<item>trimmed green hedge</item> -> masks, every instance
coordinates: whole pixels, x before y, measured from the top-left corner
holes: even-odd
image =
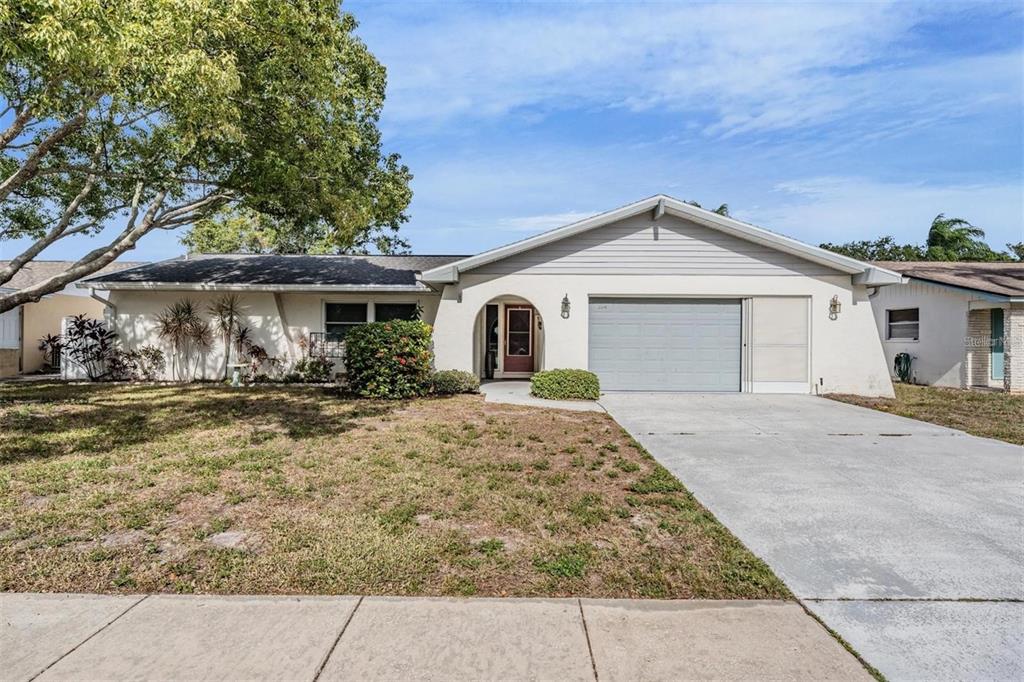
[[[394,320],[395,321],[369,323],[352,327],[345,336],[345,357],[346,377],[349,388],[360,396],[372,398],[399,399],[423,395],[428,391],[433,359],[431,326],[419,320],[410,321]]]
[[[600,389],[598,377],[593,373],[585,370],[575,369],[555,369],[535,373],[531,379],[531,393],[535,396],[542,398],[556,400],[597,400],[600,395]]]
[[[478,393],[480,388],[480,378],[469,372],[458,370],[442,370],[433,374],[430,381],[430,389],[432,393],[442,395],[451,395],[463,393]]]

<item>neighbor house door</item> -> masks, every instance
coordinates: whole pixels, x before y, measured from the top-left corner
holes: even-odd
[[[991,376],[992,380],[1003,380],[1005,368],[1004,335],[1004,311],[1000,308],[992,308],[991,313]]]
[[[534,338],[533,334],[534,324],[533,317],[535,312],[531,306],[520,306],[506,305],[505,346],[503,371],[507,373],[514,372],[532,372],[534,367]]]

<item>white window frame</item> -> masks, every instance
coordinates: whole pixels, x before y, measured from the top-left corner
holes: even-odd
[[[914,307],[912,308],[899,308],[886,310],[886,340],[889,341],[907,343],[915,343],[920,341],[920,307]],[[917,311],[917,321],[904,321],[892,322],[891,317],[893,312],[903,312],[906,311]],[[903,337],[892,337],[892,331],[893,327],[902,328],[908,328],[913,325],[916,329],[917,333],[913,338]]]

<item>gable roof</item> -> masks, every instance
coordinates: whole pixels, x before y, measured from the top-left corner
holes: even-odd
[[[395,256],[323,255],[192,254],[83,280],[77,286],[101,289],[251,289],[275,291],[294,290],[375,290],[410,291],[429,290],[418,279],[418,274],[425,269],[438,267],[465,257],[462,256],[434,256],[400,255]]]
[[[779,250],[854,276],[855,283],[879,285],[900,283],[900,276],[891,271],[822,249],[756,226],[694,206],[662,193],[619,208],[500,247],[422,272],[421,279],[425,282],[439,284],[457,282],[460,273],[563,239],[619,221],[650,210],[655,220],[667,213],[745,240]]]
[[[877,261],[877,265],[915,279],[1016,299],[1024,297],[1024,263],[937,262],[927,261]]]
[[[17,290],[22,289],[62,273],[77,261],[65,260],[33,260],[23,266],[10,281],[2,286]],[[142,261],[115,261],[102,268],[95,276],[143,265]],[[10,262],[6,260],[0,260],[0,268],[5,266]]]

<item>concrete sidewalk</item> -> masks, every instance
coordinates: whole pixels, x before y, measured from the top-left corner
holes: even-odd
[[[0,594],[0,655],[4,680],[54,679],[285,679],[289,680],[346,679],[543,679],[576,680],[785,679],[789,680],[870,679],[862,665],[794,602],[581,600],[573,599],[479,599],[348,597],[117,596]]]

